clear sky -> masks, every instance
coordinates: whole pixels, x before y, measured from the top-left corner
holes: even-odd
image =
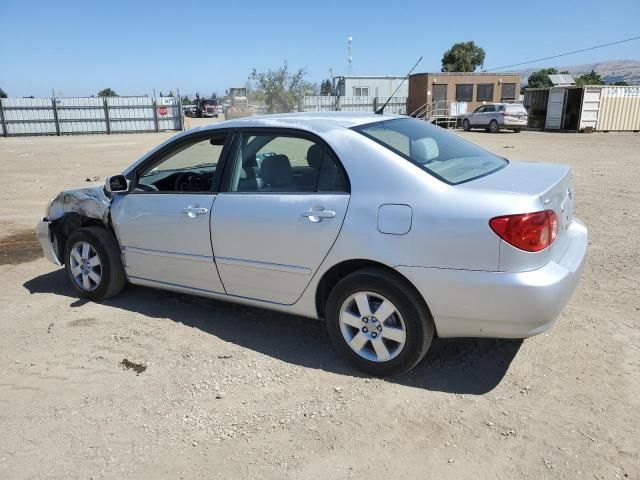
[[[229,86],[243,86],[252,68],[263,70],[280,65],[286,59],[292,68],[305,67],[312,82],[321,82],[333,67],[334,75],[347,73],[347,36],[353,36],[353,74],[382,74],[403,75],[421,55],[425,57],[416,71],[439,71],[442,54],[455,42],[473,40],[486,50],[485,68],[497,67],[640,35],[640,0],[526,2],[522,1],[359,1],[341,0],[291,1],[241,0],[229,1],[63,0],[0,0],[0,86],[11,96],[50,96],[52,89],[65,96],[94,94],[108,86],[122,95],[149,94],[179,88],[182,93],[223,93]],[[530,66],[569,65],[610,60],[640,60],[640,40]]]

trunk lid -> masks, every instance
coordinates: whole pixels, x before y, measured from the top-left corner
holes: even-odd
[[[519,162],[511,161],[508,166],[494,173],[466,183],[459,186],[477,191],[498,192],[505,192],[540,197],[540,210],[553,210],[558,217],[558,233],[556,241],[550,247],[554,257],[563,252],[567,247],[566,231],[573,219],[573,185],[571,168],[565,165],[534,162]],[[531,213],[518,211],[508,211],[504,214]],[[532,254],[523,252],[527,257]]]

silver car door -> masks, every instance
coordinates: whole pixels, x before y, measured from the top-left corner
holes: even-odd
[[[483,125],[483,117],[482,113],[484,112],[485,106],[479,106],[471,115],[470,122],[472,126],[479,126]]]
[[[496,118],[496,109],[494,105],[486,105],[484,111],[482,115],[483,119],[483,121],[482,125],[486,127],[488,127],[491,121],[492,120]]]
[[[219,182],[217,164],[224,150],[225,134],[214,136],[207,134],[179,140],[175,146],[139,168],[128,193],[118,194],[112,203],[111,215],[115,230],[122,249],[126,273],[131,280],[150,280],[162,284],[225,293],[214,261],[210,238],[210,214],[216,196],[215,191]]]
[[[346,174],[330,149],[319,140],[301,134],[282,131],[272,133],[247,129],[238,139],[232,167],[225,169],[227,191],[219,194],[214,203],[211,219],[212,240],[215,257],[224,286],[228,294],[284,304],[292,304],[299,298],[334,243],[340,231],[350,198]]]

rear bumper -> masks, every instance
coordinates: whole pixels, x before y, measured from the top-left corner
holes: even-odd
[[[62,265],[58,258],[52,237],[51,230],[51,222],[44,217],[37,225],[36,230],[36,234],[46,259],[57,265]]]
[[[527,120],[503,120],[502,126],[505,128],[523,128],[527,126]]]
[[[524,338],[544,332],[552,326],[560,312],[569,301],[578,283],[586,255],[587,245],[587,228],[575,218],[566,232],[569,237],[569,245],[560,258],[554,259],[541,268],[533,271],[519,273],[474,271],[412,267],[397,267],[398,271],[407,277],[418,289],[425,299],[432,313],[439,337],[473,337]]]

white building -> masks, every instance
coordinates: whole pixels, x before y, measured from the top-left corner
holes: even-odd
[[[380,97],[387,98],[391,96],[404,78],[400,76],[367,76],[350,75],[334,77],[333,79],[334,93],[342,97]],[[408,79],[400,87],[394,96],[397,97],[408,97]]]

